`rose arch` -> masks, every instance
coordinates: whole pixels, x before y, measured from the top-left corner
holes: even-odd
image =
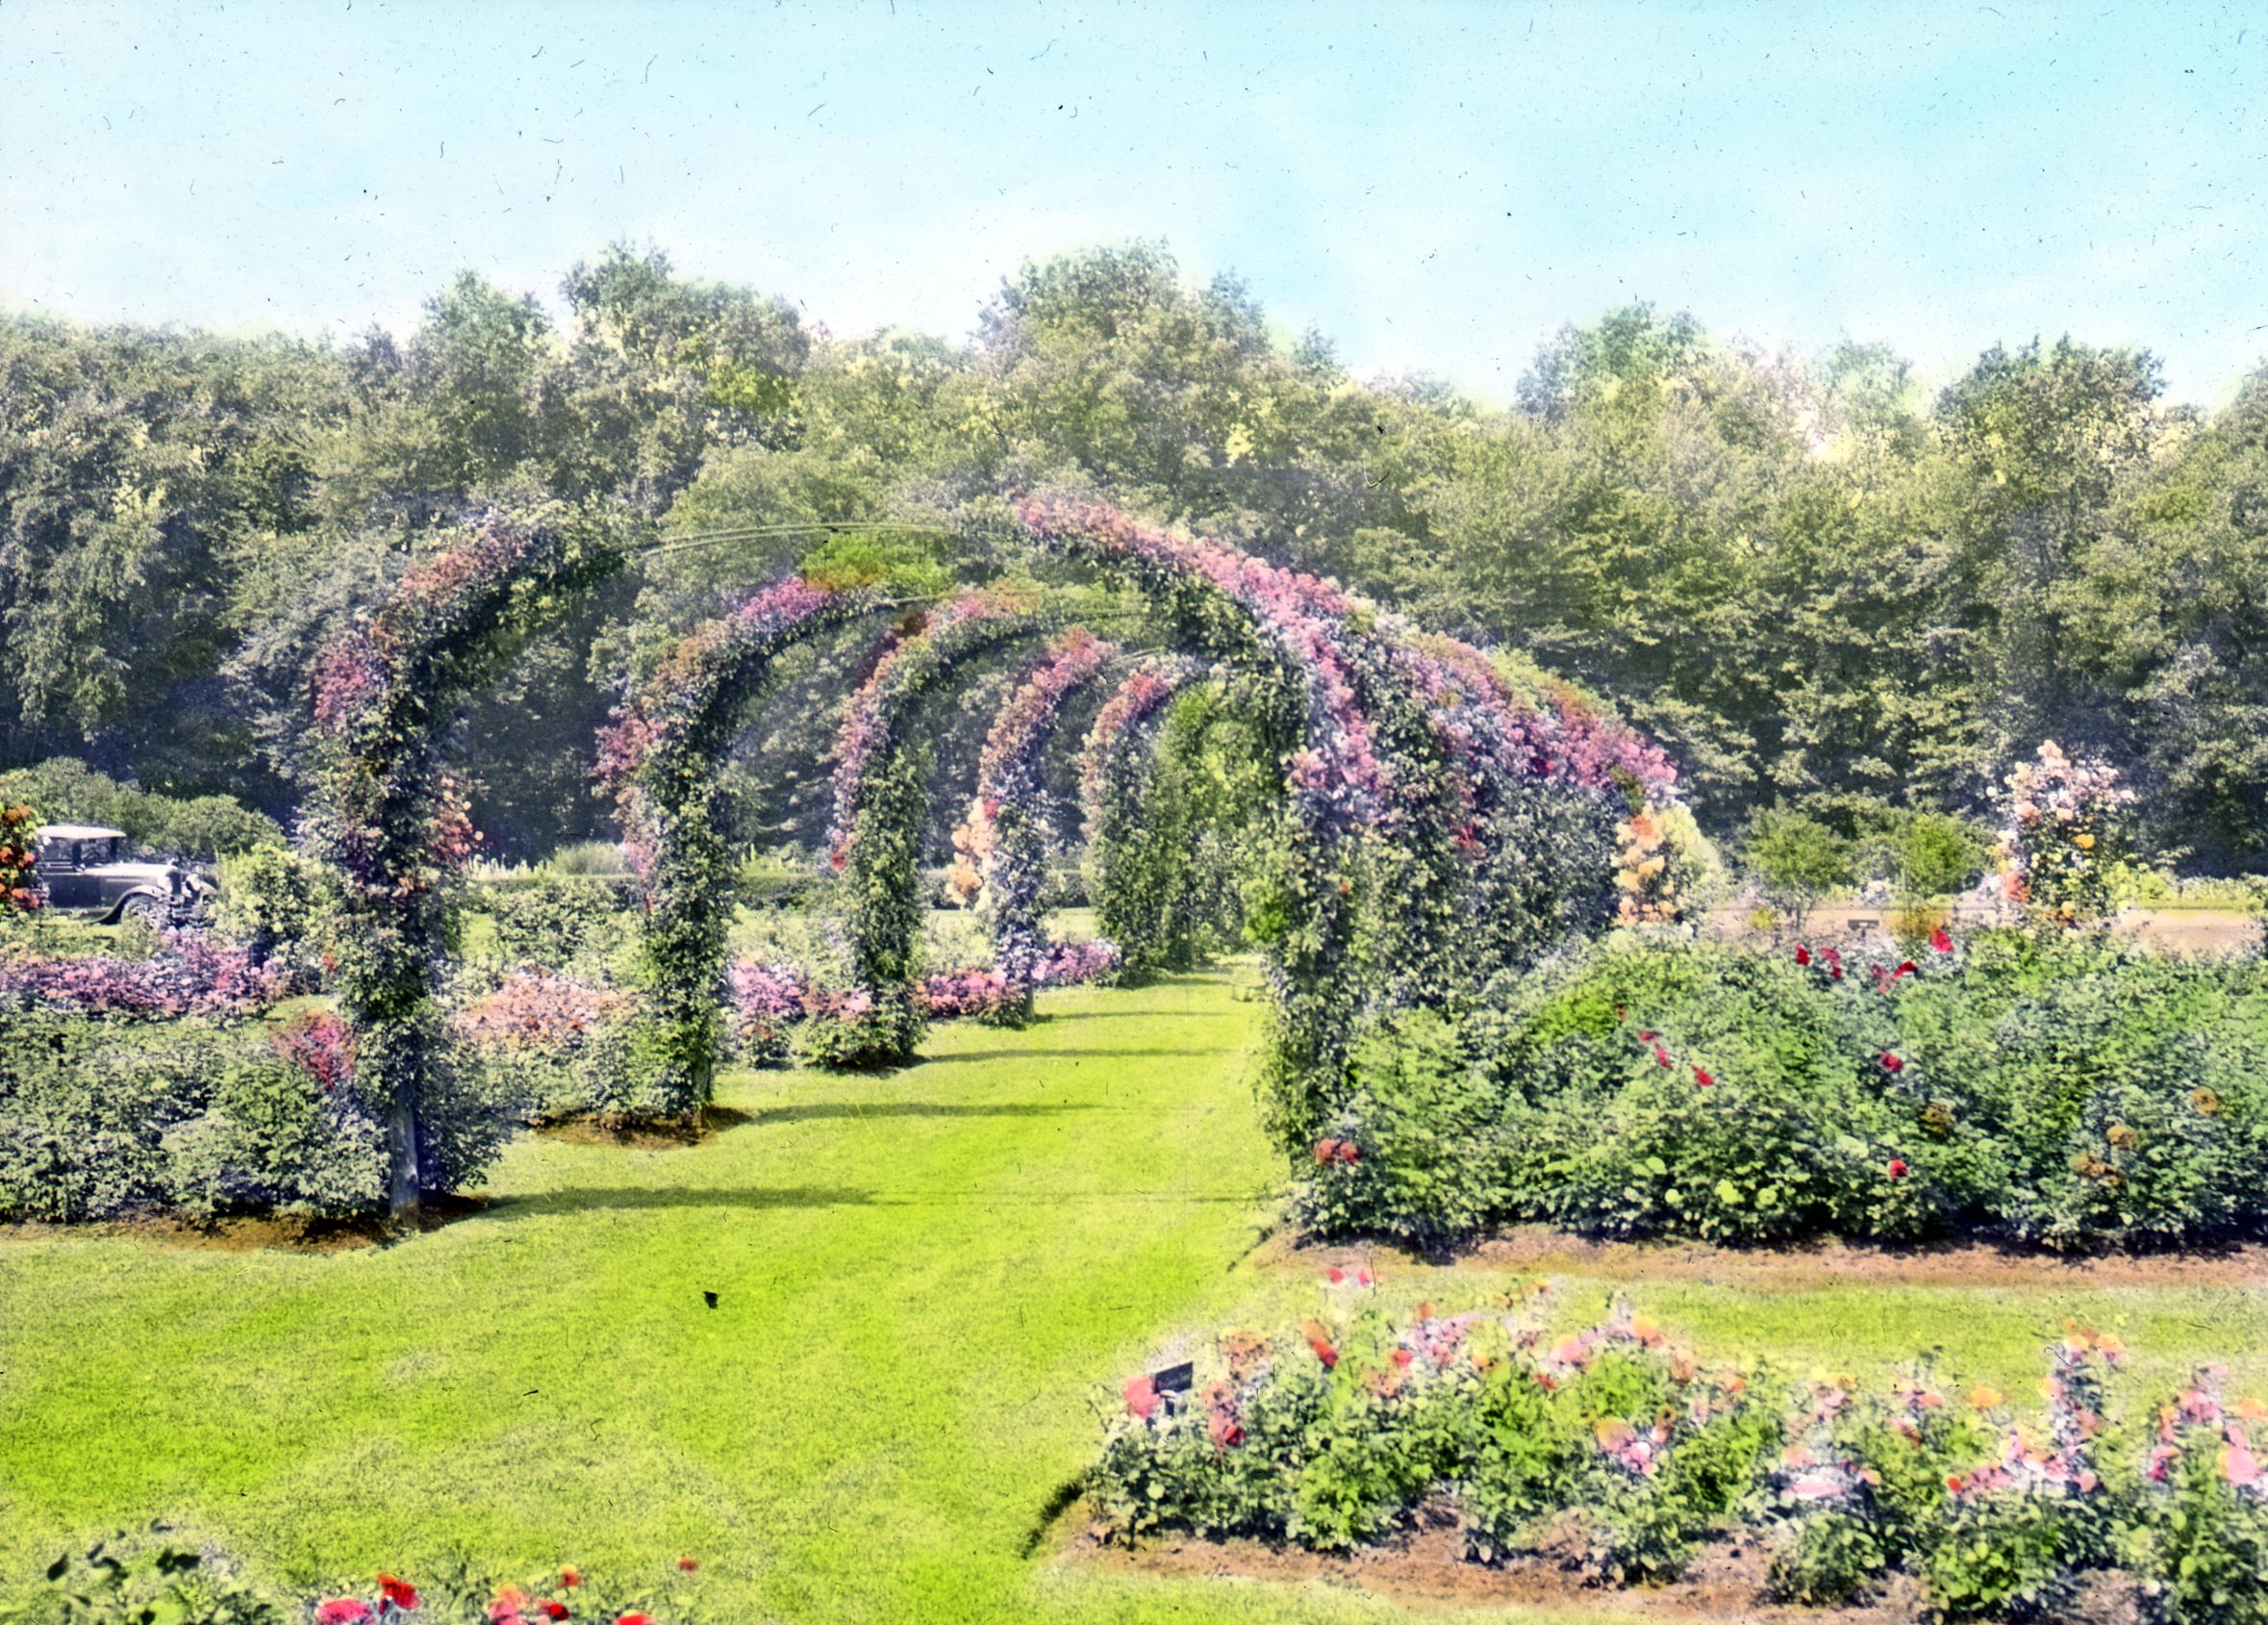
[[[1262,769],[1278,788],[1243,875],[1247,931],[1267,955],[1276,1009],[1267,1091],[1273,1129],[1289,1145],[1339,1108],[1350,1037],[1380,1010],[1463,1000],[1491,976],[1605,911],[1616,821],[1673,777],[1661,753],[1558,695],[1540,704],[1517,692],[1479,649],[1426,635],[1332,586],[1219,545],[1148,528],[1103,505],[1027,498],[1016,506],[1021,535],[1057,567],[1091,570],[1138,594],[1170,646],[1105,705],[1087,774],[1121,778],[1173,685],[1204,668],[1261,739]],[[460,700],[573,597],[629,557],[627,523],[613,513],[553,506],[520,521],[491,514],[404,575],[384,602],[321,659],[314,703],[326,769],[310,831],[346,881],[340,1003],[356,1035],[361,1080],[388,1114],[397,1208],[449,1179],[448,1114],[430,1109],[451,1087],[432,1008],[444,941],[441,885],[466,825],[439,763],[440,741]],[[628,694],[602,742],[601,764],[645,888],[632,1075],[602,1109],[626,1118],[686,1117],[704,1104],[716,1067],[725,930],[723,847],[713,824],[712,779],[779,655],[793,644],[889,602],[792,577],[753,595],[679,640]],[[839,876],[851,985],[811,1023],[815,1057],[850,1065],[907,1059],[920,1036],[919,851],[928,763],[911,720],[964,661],[1064,626],[1068,612],[1045,594],[966,590],[895,629],[850,699],[838,742],[828,868]],[[1025,1000],[1046,948],[1035,902],[1047,846],[1040,756],[1065,697],[1112,659],[1097,638],[1062,638],[995,721],[970,830],[982,849],[1001,978]],[[1090,792],[1088,818],[1099,832],[1109,814]]]

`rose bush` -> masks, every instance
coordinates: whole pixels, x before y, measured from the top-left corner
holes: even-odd
[[[1232,1331],[1197,1358],[1185,1386],[1138,1376],[1106,1401],[1105,1439],[1085,1484],[1105,1537],[1133,1544],[1163,1531],[1260,1537],[1338,1552],[1376,1542],[1413,1524],[1422,1507],[1452,1507],[1474,1562],[1545,1552],[1600,1583],[1627,1585],[1676,1578],[1707,1538],[1740,1535],[1766,1544],[1778,1595],[1809,1604],[1844,1603],[1899,1570],[1914,1575],[1937,1618],[2051,1617],[2091,1571],[2121,1575],[2178,1625],[2268,1619],[2259,1575],[2268,1552],[2268,1494],[2253,1439],[2268,1409],[2252,1400],[2230,1407],[2210,1370],[2171,1399],[2116,1412],[2108,1390],[2124,1358],[2117,1343],[2076,1325],[2048,1349],[2044,1413],[2023,1417],[1995,1389],[1947,1384],[1925,1363],[1877,1389],[1836,1377],[1799,1382],[1764,1366],[1707,1362],[1619,1300],[1607,1321],[1567,1336],[1551,1332],[1542,1296],[1451,1316],[1422,1305],[1411,1318],[1358,1306],[1373,1288],[1367,1275],[1333,1269],[1323,1312],[1273,1336]]]
[[[1356,1038],[1346,1104],[1317,1131],[1364,1155],[1307,1163],[1298,1198],[1308,1224],[1324,1232],[1373,1231],[1431,1242],[1504,1220],[1542,1220],[1596,1234],[1663,1233],[1748,1243],[1824,1231],[1886,1238],[1983,1231],[2055,1250],[2180,1244],[2268,1230],[2268,970],[2258,958],[2173,959],[2100,937],[1994,929],[1954,936],[1940,929],[1912,961],[1848,954],[1827,945],[1779,950],[1625,934],[1567,954],[1526,977],[1506,978],[1458,1014],[1403,1013]]]

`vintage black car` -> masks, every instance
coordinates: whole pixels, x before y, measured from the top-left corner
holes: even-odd
[[[213,887],[210,878],[175,863],[130,862],[122,858],[126,838],[121,830],[92,825],[50,825],[37,830],[38,875],[49,906],[111,925],[131,914],[153,926],[180,925],[190,919]]]

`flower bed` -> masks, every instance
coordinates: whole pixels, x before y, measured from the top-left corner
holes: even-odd
[[[1410,1527],[1422,1506],[1452,1505],[1471,1559],[1487,1563],[1547,1549],[1602,1585],[1658,1582],[1680,1575],[1706,1537],[1737,1529],[1770,1544],[1774,1590],[1789,1602],[1844,1603],[1900,1571],[1915,1576],[1938,1617],[2036,1616],[2069,1601],[2085,1574],[2118,1569],[2141,1584],[2174,1625],[2268,1620],[2268,1595],[2256,1579],[2268,1558],[2268,1496],[2252,1439],[2268,1408],[2226,1401],[2214,1371],[2164,1401],[2114,1410],[2105,1390],[2122,1355],[2116,1343],[2077,1326],[2049,1349],[2045,1415],[2032,1420],[1989,1387],[1951,1385],[1923,1364],[1879,1389],[1702,1360],[1619,1301],[1609,1321],[1568,1336],[1549,1333],[1541,1296],[1465,1314],[1346,1309],[1270,1337],[1233,1332],[1167,1384],[1155,1374],[1127,1382],[1086,1488],[1105,1537],[1132,1543],[1166,1530],[1284,1540],[1318,1550],[1352,1550]],[[1334,1270],[1333,1297],[1365,1297],[1369,1279]]]
[[[1943,930],[1910,961],[1805,946],[1790,952],[1634,935],[1610,939],[1504,986],[1461,1019],[1413,1010],[1364,1034],[1350,1059],[1353,1093],[1317,1139],[1360,1148],[1359,1159],[1317,1157],[1299,1194],[1306,1220],[1323,1231],[1378,1231],[1432,1242],[1500,1221],[1540,1220],[1591,1233],[1756,1242],[1827,1232],[1894,1239],[1979,1231],[2051,1249],[2184,1244],[2268,1229],[2268,967],[2255,956],[2176,960],[2086,933],[1990,930],[1956,939]]]
[[[162,1522],[139,1534],[122,1534],[58,1558],[46,1567],[43,1584],[10,1619],[66,1620],[82,1625],[149,1625],[175,1620],[188,1625],[560,1625],[571,1619],[592,1625],[699,1625],[709,1617],[696,1599],[699,1562],[682,1556],[658,1579],[635,1587],[569,1565],[522,1583],[474,1575],[463,1566],[420,1580],[382,1571],[365,1586],[330,1587],[309,1598],[248,1578],[217,1549],[189,1542]]]
[[[110,955],[57,957],[0,948],[0,1008],[11,997],[40,1007],[157,1021],[187,1016],[239,1020],[255,1014],[282,998],[286,978],[245,949],[216,945],[198,930],[163,929],[160,951],[144,960]]]
[[[450,1019],[450,1032],[481,1078],[484,1097],[524,1121],[546,1122],[583,1116],[616,1127],[637,1120],[636,1088],[629,1066],[631,998],[623,992],[533,966],[522,966],[462,997]]]
[[[735,965],[729,978],[737,1013],[736,1029],[743,1061],[756,1066],[783,1066],[791,1060],[807,1025],[855,1024],[865,1017],[857,989],[820,989],[799,966],[744,959]],[[996,1016],[1016,995],[1005,978],[990,967],[970,967],[925,977],[917,996],[924,1019],[938,1021]],[[1116,972],[1122,959],[1115,945],[1101,938],[1051,946],[1036,968],[1035,986],[1061,986],[1098,980]]]

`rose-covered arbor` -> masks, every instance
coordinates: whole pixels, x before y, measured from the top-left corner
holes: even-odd
[[[995,971],[1002,982],[1002,1006],[995,1018],[1012,1026],[1028,1021],[1034,990],[1046,974],[1050,945],[1042,922],[1041,894],[1057,834],[1046,807],[1044,756],[1064,705],[1076,691],[1105,672],[1116,650],[1087,628],[1075,626],[1062,634],[1003,704],[987,735],[970,807],[953,838],[976,885],[976,903],[992,943]]]
[[[638,971],[642,996],[628,1079],[621,1080],[619,1098],[601,1101],[602,1114],[647,1121],[690,1117],[708,1103],[718,1047],[718,990],[724,973],[730,914],[717,901],[732,891],[727,853],[713,821],[716,773],[781,654],[798,643],[871,610],[879,595],[871,591],[837,591],[791,576],[748,597],[672,645],[626,697],[600,741],[597,773],[616,798],[629,861],[643,882]]]
[[[1672,777],[1659,752],[1568,702],[1540,707],[1516,695],[1478,650],[1424,635],[1329,585],[1222,546],[1151,529],[1104,505],[1027,498],[1016,516],[1041,560],[1092,569],[1139,596],[1168,645],[1104,710],[1114,731],[1088,774],[1126,775],[1128,744],[1149,737],[1157,707],[1200,662],[1257,738],[1270,796],[1243,873],[1247,931],[1269,958],[1277,1012],[1266,1091],[1273,1130],[1290,1146],[1341,1108],[1346,1044],[1373,1013],[1413,1003],[1454,1004],[1521,956],[1609,909],[1615,822]],[[397,1207],[461,1162],[430,1100],[447,1087],[430,1007],[442,950],[441,885],[454,843],[470,833],[436,756],[455,703],[580,589],[619,568],[629,549],[619,519],[556,508],[524,521],[492,516],[405,576],[382,607],[322,658],[315,711],[328,767],[311,828],[349,884],[341,994],[368,1086],[391,1113]],[[705,1101],[716,1060],[724,951],[723,850],[712,825],[711,781],[777,655],[798,640],[891,602],[792,578],[754,595],[680,640],[627,695],[600,752],[646,893],[632,1075],[600,1109],[625,1119],[688,1117]],[[839,876],[852,983],[811,1027],[805,1053],[840,1065],[907,1059],[920,1035],[919,850],[927,762],[909,719],[964,660],[1063,626],[1070,614],[1051,594],[965,590],[894,629],[850,700],[839,742],[828,867]],[[995,943],[1020,1003],[1038,978],[1037,878],[1046,851],[1039,757],[1064,696],[1108,665],[1108,649],[1090,635],[1062,642],[997,721],[970,829],[994,869]]]
[[[356,1085],[387,1125],[390,1206],[396,1214],[415,1209],[425,1194],[454,1188],[485,1156],[486,1136],[462,1101],[435,1009],[447,937],[444,883],[475,839],[466,807],[441,761],[441,747],[462,699],[496,674],[531,635],[559,618],[585,591],[620,570],[634,539],[633,521],[618,508],[552,504],[520,517],[487,511],[404,571],[379,604],[318,658],[310,695],[321,778],[305,819],[310,848],[338,871],[342,895],[334,943],[340,1011],[352,1030]]]
[[[848,703],[837,744],[827,865],[841,878],[843,922],[849,952],[851,989],[827,1022],[816,1024],[807,1052],[832,1065],[849,1066],[895,1064],[911,1058],[926,1021],[920,995],[922,904],[919,870],[921,825],[927,802],[928,753],[910,727],[920,701],[966,661],[1059,624],[1062,614],[1029,594],[968,591],[918,618],[886,647]]]

